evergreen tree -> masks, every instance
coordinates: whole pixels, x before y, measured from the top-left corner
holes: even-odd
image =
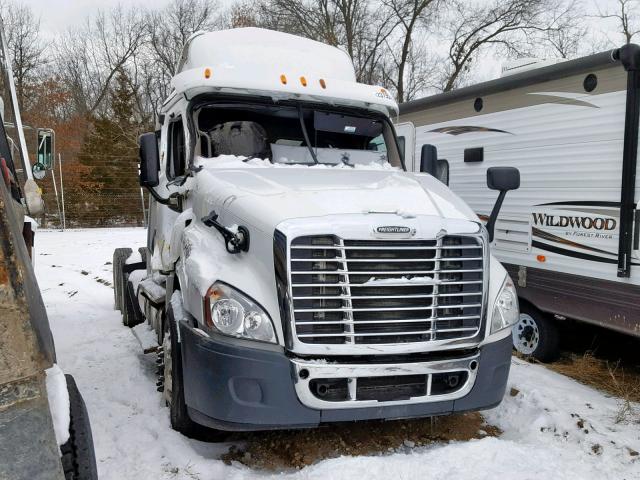
[[[131,83],[125,71],[120,70],[116,77],[114,86],[110,92],[110,104],[106,112],[92,119],[91,126],[85,138],[79,157],[80,163],[90,167],[89,177],[97,187],[87,192],[87,197],[83,203],[84,211],[77,212],[82,222],[97,225],[106,225],[139,223],[142,219],[142,210],[138,180],[138,148],[137,139],[143,128],[135,108],[135,92],[131,87]]]

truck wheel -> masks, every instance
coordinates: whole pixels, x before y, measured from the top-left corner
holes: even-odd
[[[65,375],[68,389],[70,404],[70,436],[68,441],[60,447],[62,455],[61,460],[65,477],[66,480],[98,480],[92,434],[89,419],[85,404],[74,380],[71,375]]]
[[[211,441],[221,441],[226,438],[227,432],[218,431],[201,426],[193,421],[189,416],[185,401],[180,344],[177,340],[177,326],[173,314],[172,307],[168,307],[166,321],[166,330],[163,343],[164,363],[164,387],[163,394],[170,411],[171,428],[190,438],[203,439]]]
[[[123,300],[122,268],[126,261],[130,256],[132,252],[132,248],[118,248],[114,251],[112,264],[114,297],[114,301],[115,309],[122,311],[123,309]]]
[[[514,348],[519,352],[525,356],[532,357],[542,362],[549,362],[555,360],[559,353],[559,336],[557,327],[553,321],[545,314],[534,307],[524,304],[521,308],[519,321],[513,328],[512,333]]]
[[[142,262],[146,265],[147,261],[147,247],[139,247],[138,252],[139,250],[140,257]]]
[[[123,292],[124,292],[122,316],[123,324],[124,325],[131,328],[143,322],[144,321],[142,313],[138,304],[137,303],[137,298],[136,293],[133,289],[133,286],[123,274],[122,277],[124,285]]]

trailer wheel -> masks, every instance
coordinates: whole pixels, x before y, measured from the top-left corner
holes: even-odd
[[[91,429],[88,415],[84,401],[72,376],[65,374],[70,403],[70,436],[68,441],[60,447],[62,455],[61,460],[65,477],[66,480],[97,480],[97,470]]]
[[[189,438],[204,439],[211,441],[222,441],[228,436],[227,432],[218,431],[204,427],[196,423],[189,417],[184,395],[184,387],[182,371],[181,347],[177,340],[177,327],[171,306],[167,308],[166,327],[163,344],[164,364],[164,387],[163,394],[170,411],[170,417],[171,427]]]
[[[518,322],[513,328],[512,333],[514,348],[523,355],[534,358],[542,362],[550,362],[557,358],[559,351],[559,337],[558,330],[554,322],[545,314],[534,307],[527,305],[521,305],[520,318]]]
[[[123,311],[123,284],[122,280],[123,276],[122,272],[122,268],[126,261],[130,256],[132,252],[132,248],[118,248],[114,251],[112,264],[114,297],[114,301],[115,309],[118,310]]]

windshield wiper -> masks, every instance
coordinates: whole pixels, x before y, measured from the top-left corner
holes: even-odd
[[[308,149],[315,164],[319,163],[315,153],[311,145],[307,130],[305,125],[303,116],[302,107],[298,104],[298,114],[301,127],[305,142]]]

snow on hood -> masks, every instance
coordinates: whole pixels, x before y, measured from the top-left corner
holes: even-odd
[[[344,165],[331,166],[323,165],[295,165],[273,164],[267,160],[255,159],[243,162],[241,157],[225,156],[212,159],[198,158],[197,164],[204,167],[196,176],[194,192],[194,211],[199,219],[214,209],[223,219],[227,213],[252,224],[267,233],[272,232],[275,226],[287,219],[343,214],[394,213],[402,217],[412,217],[420,215],[438,216],[442,218],[477,221],[477,217],[468,206],[440,182],[428,175],[408,173],[384,164],[360,165],[356,168]]]

